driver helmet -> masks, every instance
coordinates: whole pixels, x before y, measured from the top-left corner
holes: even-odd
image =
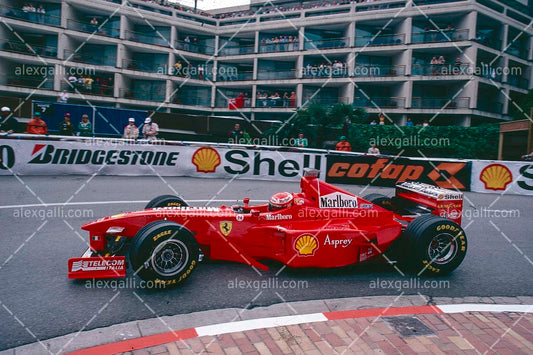
[[[280,192],[275,194],[271,197],[271,198],[269,202],[269,209],[270,211],[274,211],[286,208],[292,206],[293,202],[294,199],[292,194],[288,192]]]

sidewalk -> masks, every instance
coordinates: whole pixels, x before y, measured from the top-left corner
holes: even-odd
[[[48,350],[56,353],[59,345],[68,340],[73,343],[67,350],[77,355],[122,353],[129,354],[294,354],[410,354],[426,353],[437,354],[533,354],[533,297],[493,298],[438,298],[432,299],[422,296],[404,296],[400,298],[387,296],[286,303],[249,310],[226,309],[133,322],[141,335],[134,334],[129,323],[81,333],[82,335],[60,337],[45,342]],[[1,354],[44,353],[43,344],[30,344],[19,348],[8,350]],[[126,339],[117,338],[117,334],[129,334]],[[185,328],[185,324],[206,324]]]

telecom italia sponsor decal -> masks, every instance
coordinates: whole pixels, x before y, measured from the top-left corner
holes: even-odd
[[[357,208],[358,206],[357,197],[353,196],[339,192],[334,192],[327,195],[319,196],[320,201],[319,206],[321,208]]]
[[[255,150],[232,149],[222,148],[203,147],[201,148],[196,148],[192,154],[190,161],[195,168],[195,172],[214,177],[234,176],[237,175],[244,178],[265,179],[279,178],[282,180],[299,180],[304,168],[311,168],[320,170],[325,164],[325,157],[320,154],[312,154],[292,152],[286,152]]]
[[[522,195],[533,195],[533,164],[530,162],[491,161],[490,161],[474,161],[472,167],[472,185],[471,190],[475,192],[515,194]]]
[[[81,260],[73,262],[71,268],[71,272],[86,271],[96,271],[119,270],[123,270],[125,267],[125,260],[120,259],[118,260],[93,260],[85,261]]]

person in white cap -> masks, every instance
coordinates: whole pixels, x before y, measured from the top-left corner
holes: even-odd
[[[145,119],[145,123],[143,126],[142,133],[144,138],[150,140],[155,140],[157,136],[159,129],[157,124],[153,122],[151,118],[149,117]]]
[[[18,122],[13,116],[9,107],[5,106],[1,108],[0,129],[0,133],[6,133],[11,134],[17,131],[18,126]]]
[[[124,129],[124,139],[130,139],[134,140],[138,138],[139,134],[139,129],[135,125],[135,119],[133,118],[129,118],[129,123]]]

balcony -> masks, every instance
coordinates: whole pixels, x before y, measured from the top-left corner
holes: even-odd
[[[81,83],[68,83],[64,81],[61,82],[61,89],[66,90],[72,93],[76,93],[78,92],[84,95],[92,95],[99,96],[114,97],[114,89],[113,85],[102,84],[101,81],[94,80],[91,86],[89,88]],[[107,81],[104,82],[107,83]]]
[[[470,64],[466,63],[460,64],[412,64],[411,75],[434,76],[464,75],[470,75]]]
[[[405,65],[393,65],[389,66],[381,65],[355,65],[353,73],[353,77],[390,77],[401,76],[405,75]]]
[[[349,47],[350,42],[348,37],[343,37],[339,38],[335,38],[319,40],[306,40],[304,44],[304,50],[327,49],[344,48]]]
[[[529,89],[529,80],[523,77],[513,76],[509,75],[507,81],[508,84],[514,86],[521,88],[526,90]]]
[[[321,98],[309,97],[311,98],[304,99],[302,103],[302,106],[307,106],[311,104],[328,105],[344,104],[348,104],[349,102],[349,98],[347,97],[341,97]]]
[[[100,53],[82,53],[70,50],[64,50],[64,60],[68,62],[69,61],[88,64],[109,66],[116,67],[116,57],[105,56]]]
[[[294,42],[280,43],[261,43],[259,46],[259,52],[262,53],[280,52],[295,51],[299,50],[299,42],[297,41],[292,41]]]
[[[137,42],[154,45],[165,47],[170,47],[170,37],[166,38],[164,35],[160,35],[156,33],[154,34],[148,34],[139,32],[131,31],[125,31],[125,39],[135,42]]]
[[[515,43],[512,44],[505,49],[505,53],[527,60],[529,55],[529,49],[525,47],[517,47]]]
[[[440,30],[433,30],[416,33],[412,33],[412,43],[431,43],[442,42],[461,41],[468,40],[469,33],[469,29],[442,29]]]
[[[306,67],[302,69],[302,78],[312,78],[310,79],[319,78],[332,78],[349,77],[349,72],[347,67],[344,65],[341,67],[326,66],[320,67],[315,66],[311,67]]]
[[[36,75],[12,75],[0,74],[1,82],[5,82],[8,86],[12,86],[28,88],[37,89],[42,89],[53,90],[53,85],[54,79],[51,77],[47,77]],[[47,68],[43,70],[49,70],[53,71],[53,67],[41,67],[36,69]]]
[[[222,70],[222,68],[220,68],[217,77],[217,81],[246,81],[253,80],[253,71],[249,71],[227,70]]]
[[[165,94],[164,90],[160,89],[148,90],[133,90],[125,88],[120,88],[120,98],[140,100],[152,101],[163,102],[165,99]]]
[[[67,28],[71,30],[81,31],[79,32],[93,33],[97,35],[105,36],[114,38],[118,38],[120,35],[120,27],[115,27],[108,23],[103,24],[99,25],[93,25],[89,23],[78,21],[73,20],[69,19],[67,22]]]
[[[221,47],[218,52],[219,55],[229,56],[232,55],[238,55],[255,53],[255,46],[253,45],[241,46],[231,46],[227,45],[225,46],[221,46]]]
[[[49,15],[45,13],[41,13],[29,11],[24,11],[21,9],[16,8],[7,6],[1,6],[0,10],[3,16],[10,18],[26,21],[38,24],[44,24],[54,26],[61,26],[61,18],[57,16]]]
[[[207,45],[193,44],[195,43],[188,42],[181,40],[177,40],[175,44],[175,49],[191,52],[203,54],[213,55],[215,52],[215,48],[211,46]]]
[[[388,35],[363,36],[355,37],[355,47],[379,46],[394,45],[399,45],[405,43],[405,34],[392,34]]]
[[[6,51],[19,53],[28,55],[32,55],[44,57],[57,58],[57,47],[53,46],[42,46],[16,40],[8,39],[3,39],[2,50]]]
[[[501,114],[503,111],[503,104],[499,102],[495,101],[479,100],[478,103],[477,108],[478,110],[493,113]]]
[[[483,31],[476,31],[476,36],[473,40],[481,44],[496,50],[501,50],[502,46],[502,41],[494,34],[490,34],[486,33]]]
[[[162,64],[152,63],[145,61],[129,59],[122,59],[122,67],[129,70],[145,72],[161,74],[168,74],[167,65],[166,63]]]
[[[209,107],[211,106],[211,102],[210,98],[203,95],[189,95],[185,96],[176,96],[173,98],[172,103],[180,105],[197,106],[205,107]]]
[[[401,108],[405,108],[405,97],[377,97],[373,98],[359,97],[354,98],[353,106],[359,107],[374,108],[380,108],[378,109],[386,108],[390,109]]]
[[[445,109],[468,109],[470,102],[470,97],[444,98],[432,98],[412,97],[412,108],[417,109],[434,109],[438,110]]]
[[[257,78],[259,80],[274,80],[289,79],[293,79],[297,78],[297,71],[296,69],[284,70],[264,70],[258,69]]]

